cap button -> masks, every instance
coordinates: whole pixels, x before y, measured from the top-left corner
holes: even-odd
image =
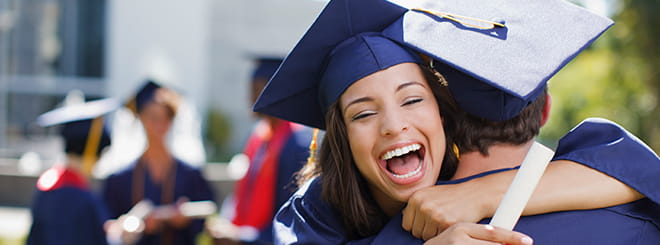
[[[491,20],[491,22],[498,23],[504,26],[505,24],[505,20],[504,20],[500,18],[495,18]]]

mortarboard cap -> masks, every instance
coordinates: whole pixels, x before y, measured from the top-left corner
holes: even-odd
[[[141,112],[145,105],[146,105],[151,102],[155,99],[156,92],[159,88],[163,87],[162,86],[151,79],[147,79],[142,86],[138,91],[135,96],[135,100],[136,112]]]
[[[562,0],[494,0],[490,1],[468,0],[447,0],[439,1],[423,0],[405,4],[412,9],[385,30],[383,34],[437,60],[436,68],[446,79],[457,102],[462,109],[475,116],[496,121],[507,120],[517,115],[525,107],[540,95],[549,79],[582,50],[614,23],[610,20]]]
[[[325,130],[325,113],[330,105],[337,99],[344,90],[354,82],[370,74],[397,64],[408,62],[421,63],[420,57],[413,52],[380,35],[381,31],[402,15],[407,10],[398,5],[382,0],[333,0],[328,3],[312,25],[285,59],[255,104],[254,111]]]
[[[254,80],[258,78],[263,78],[267,80],[269,80],[277,70],[281,63],[282,63],[282,59],[280,58],[260,58],[259,60],[258,58],[258,63],[256,69],[254,70],[252,78]]]
[[[60,133],[64,139],[65,143],[65,152],[80,155],[84,154],[90,135],[94,134],[91,129],[93,124],[93,120],[113,111],[120,106],[119,100],[112,98],[77,104],[58,108],[40,115],[36,120],[38,125],[45,127],[57,125],[63,125],[60,129]],[[110,144],[110,137],[101,120],[101,127],[97,134],[98,141],[97,148],[90,153],[97,154],[106,146]]]

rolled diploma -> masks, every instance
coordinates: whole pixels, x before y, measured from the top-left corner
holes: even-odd
[[[499,205],[489,225],[491,225],[510,230],[514,228],[523,210],[530,198],[548,164],[554,155],[554,151],[537,142],[534,142],[527,154],[512,182]]]

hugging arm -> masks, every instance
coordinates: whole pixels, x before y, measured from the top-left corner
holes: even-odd
[[[657,203],[660,198],[660,190],[651,186],[660,186],[660,161],[652,150],[616,124],[602,119],[588,119],[582,123],[561,139],[554,160],[548,167],[522,215],[531,215],[559,211],[602,208],[635,201],[645,196]],[[452,224],[462,221],[475,222],[492,216],[517,171],[513,170],[489,175],[458,184],[435,186],[419,191],[412,196],[403,212],[402,226],[416,237],[428,239],[438,234]]]

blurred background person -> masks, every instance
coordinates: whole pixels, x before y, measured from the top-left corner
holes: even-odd
[[[26,244],[106,244],[106,240],[103,225],[107,218],[107,211],[101,200],[90,188],[90,177],[92,168],[105,147],[110,144],[110,137],[106,128],[104,115],[119,107],[119,102],[113,98],[65,106],[43,114],[37,119],[37,123],[44,127],[48,126],[61,125],[60,132],[65,144],[66,160],[60,164],[56,164],[42,174],[37,182],[37,189],[32,206],[32,215],[33,221]]]
[[[255,114],[258,118],[243,152],[247,157],[249,162],[246,173],[236,184],[232,199],[228,200],[227,209],[219,220],[209,223],[209,231],[215,239],[215,244],[238,243],[268,244],[273,242],[272,223],[274,215],[281,206],[295,190],[294,179],[294,174],[301,169],[309,155],[309,145],[312,138],[312,129],[293,123],[262,114]],[[278,68],[282,60],[271,58],[257,59],[258,64],[253,73],[251,84],[251,103],[255,102],[271,77]]]
[[[161,86],[149,79],[127,106],[134,111],[142,124],[146,135],[147,147],[143,154],[127,168],[111,175],[105,180],[103,191],[104,200],[109,209],[111,218],[119,218],[142,200],[147,200],[156,207],[168,207],[170,213],[164,216],[155,211],[147,214],[143,221],[144,229],[138,244],[194,244],[203,227],[203,220],[187,217],[180,208],[183,203],[190,201],[214,201],[214,194],[199,170],[176,158],[170,153],[165,140],[177,110],[179,95],[172,90]]]

